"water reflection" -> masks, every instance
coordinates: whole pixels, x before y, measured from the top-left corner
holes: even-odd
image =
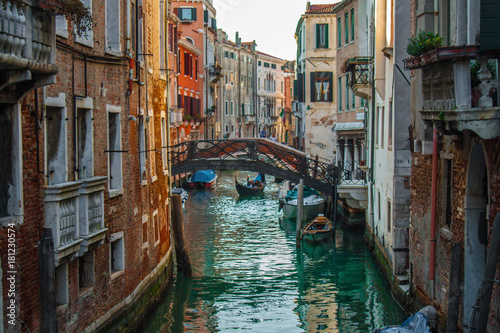
[[[239,199],[235,190],[232,173],[222,173],[217,190],[211,191],[191,191],[186,203],[185,226],[188,248],[194,275],[192,279],[177,278],[172,288],[142,332],[221,332],[243,330],[258,332],[367,332],[375,328],[390,324],[399,324],[405,316],[387,291],[387,287],[364,244],[362,235],[338,230],[329,241],[314,245],[304,242],[298,251],[295,245],[296,226],[294,221],[280,220],[281,215],[278,211],[278,203],[274,196],[278,186],[269,183],[262,198]]]

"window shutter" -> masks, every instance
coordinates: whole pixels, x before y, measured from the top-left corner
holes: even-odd
[[[310,96],[311,102],[315,102],[316,100],[316,95],[315,78],[315,72],[311,72],[310,75]]]
[[[204,10],[204,23],[207,23],[208,25],[209,21],[209,15],[208,10]]]
[[[329,48],[329,24],[325,24],[325,48]]]
[[[321,43],[320,41],[321,29],[320,24],[316,24],[316,47],[317,49],[320,48]]]
[[[184,75],[189,75],[190,71],[189,70],[189,54],[185,52],[184,55]]]
[[[195,8],[190,9],[192,10],[192,19],[193,21],[197,21],[197,9]]]
[[[328,72],[328,79],[329,85],[328,100],[329,102],[333,102],[333,74],[332,72]]]

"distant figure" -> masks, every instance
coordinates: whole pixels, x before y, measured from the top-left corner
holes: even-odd
[[[229,138],[230,134],[228,131],[224,136],[224,138],[223,136],[224,140],[227,140]]]
[[[262,129],[261,133],[260,131],[260,137],[262,138],[266,138],[267,136],[266,130],[265,129]]]
[[[270,139],[272,141],[277,142],[277,138],[275,134],[273,133]]]

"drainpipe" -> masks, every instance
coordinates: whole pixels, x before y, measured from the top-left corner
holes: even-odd
[[[432,175],[431,202],[431,223],[430,246],[430,265],[429,278],[431,282],[432,289],[434,290],[435,270],[435,262],[436,240],[436,223],[437,201],[437,180],[438,158],[438,132],[436,124],[434,122],[433,135],[433,152]]]

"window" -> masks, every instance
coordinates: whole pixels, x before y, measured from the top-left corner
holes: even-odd
[[[137,28],[136,26],[137,33],[137,37],[135,41],[136,43],[135,48],[136,46],[136,53],[139,60],[139,61],[143,61],[144,57],[142,54],[145,52],[143,52],[144,34],[144,21],[142,13],[138,13],[138,18],[137,16],[136,20],[132,20],[133,22],[137,21]],[[142,9],[143,7],[143,0],[137,0],[136,5],[138,9]],[[174,37],[174,42],[176,46],[177,44],[176,39]],[[180,56],[178,59],[178,63],[180,64]],[[136,14],[133,10],[133,15],[137,15]],[[133,37],[135,37],[135,34],[132,34]],[[180,67],[178,71],[180,72]],[[176,30],[178,29],[173,29]]]
[[[59,15],[55,17],[56,27],[56,34],[64,38],[68,38],[69,37],[68,26],[68,22],[64,15]]]
[[[328,28],[328,24],[316,24],[316,48],[319,49],[324,49],[329,48],[329,39]]]
[[[140,176],[141,182],[145,182],[147,180],[146,159],[146,138],[145,117],[143,116],[139,116],[138,121],[138,134],[139,148],[138,146],[139,152],[139,158]]]
[[[195,79],[198,80],[198,58],[196,58],[195,61],[195,66],[193,70],[195,75]]]
[[[228,101],[225,101],[225,115],[227,116],[229,114],[228,111]]]
[[[342,45],[341,30],[342,32],[341,23],[341,17],[338,18],[337,27],[337,35],[338,47],[340,48]]]
[[[234,53],[232,52],[230,52],[230,58],[233,59],[234,59]]]
[[[262,62],[260,61],[258,61],[258,66],[262,66]]]
[[[332,89],[332,84],[333,72],[311,72],[311,102],[333,102]]]
[[[154,238],[155,246],[157,246],[159,244],[160,240],[160,234],[159,223],[158,210],[155,210],[153,213],[153,226]]]
[[[75,41],[78,43],[91,47],[93,47],[93,31],[92,29],[88,29],[84,32],[80,32],[80,34],[77,33],[75,37]],[[82,0],[82,4],[83,3],[85,7],[89,8],[90,13],[92,14],[92,0]],[[67,27],[67,23],[66,21],[66,25]]]
[[[340,77],[338,77],[338,109],[340,113],[342,110],[342,78]]]
[[[45,141],[46,157],[46,172],[47,182],[49,186],[67,182],[68,176],[67,145],[68,141],[67,136],[66,108],[53,106],[58,104],[62,106],[64,102],[57,99],[48,99],[46,108],[45,129],[46,143]]]
[[[166,121],[165,112],[162,112],[161,123],[161,135],[162,155],[162,161],[164,174],[166,174],[168,169],[167,150],[167,126]]]
[[[120,22],[121,24],[120,15],[120,0],[106,0],[106,43],[107,51],[121,51],[120,40]]]
[[[23,180],[22,153],[22,125],[20,105],[8,106],[5,104],[0,104],[0,143],[0,157],[0,171],[2,176],[0,178],[0,218],[9,217],[22,216],[24,203],[22,190],[23,188]]]
[[[142,217],[142,247],[143,249],[148,247],[148,222],[149,218],[147,214],[144,214]]]
[[[166,72],[166,68],[167,66],[165,62],[165,45],[166,41],[165,34],[165,16],[164,1],[159,1],[159,18],[160,48],[159,52],[160,58],[160,65],[159,65],[161,76],[165,76]]]
[[[77,115],[78,115],[77,122],[78,167],[78,178],[81,179],[92,178],[94,174],[93,157],[93,131],[92,110],[93,106],[91,97],[86,99],[76,99]]]
[[[375,143],[377,147],[379,143],[379,128],[380,124],[379,121],[379,116],[380,108],[378,105],[376,109],[375,120]]]
[[[270,68],[270,63],[266,62],[264,62],[264,67],[269,68]]]
[[[346,111],[349,111],[350,109],[350,90],[347,86],[346,88]]]
[[[230,114],[233,115],[234,115],[234,104],[232,100],[231,103],[231,107]]]
[[[282,94],[284,89],[283,88],[283,81],[281,81],[281,92]]]
[[[388,198],[387,205],[387,232],[391,232],[392,224],[392,205],[390,200]]]
[[[95,285],[95,273],[94,266],[95,268],[94,260],[95,256],[93,251],[89,251],[83,256],[79,258],[79,286],[80,292],[84,292]]]
[[[67,304],[69,300],[68,287],[68,263],[61,263],[55,270],[55,297],[56,305],[58,306]]]
[[[364,98],[361,98],[360,96],[360,107],[364,108],[363,107],[365,106],[365,102]]]
[[[393,121],[393,104],[392,99],[389,104],[388,125],[388,146],[391,147],[392,145],[392,139]]]
[[[384,105],[381,109],[381,125],[380,123],[381,129],[381,146],[384,147],[385,137],[385,108]]]
[[[228,58],[229,56],[229,52],[227,51],[225,51],[225,58]]]
[[[380,222],[382,218],[381,217],[381,200],[380,191],[377,192],[378,210],[378,219]]]
[[[354,19],[355,13],[354,14],[354,9],[355,8],[351,9],[351,41],[354,41],[355,27]]]
[[[346,45],[349,41],[349,14],[347,11],[345,14],[345,43]]]
[[[271,64],[271,68],[273,69],[277,69],[277,68],[276,64]]]
[[[118,275],[116,273],[123,271],[125,267],[125,261],[124,242],[123,235],[124,235],[123,231],[116,233],[110,235],[110,266],[111,280]]]
[[[231,85],[234,85],[234,74],[235,73],[231,72]]]
[[[180,7],[182,8],[178,8],[178,16],[181,21],[188,22],[196,21],[197,19],[197,13],[196,8],[186,8]]]
[[[121,124],[120,119],[121,111],[121,107],[107,105],[108,117],[108,175],[109,179],[108,184],[111,196],[118,194],[118,191],[122,189],[122,177],[121,134]]]

